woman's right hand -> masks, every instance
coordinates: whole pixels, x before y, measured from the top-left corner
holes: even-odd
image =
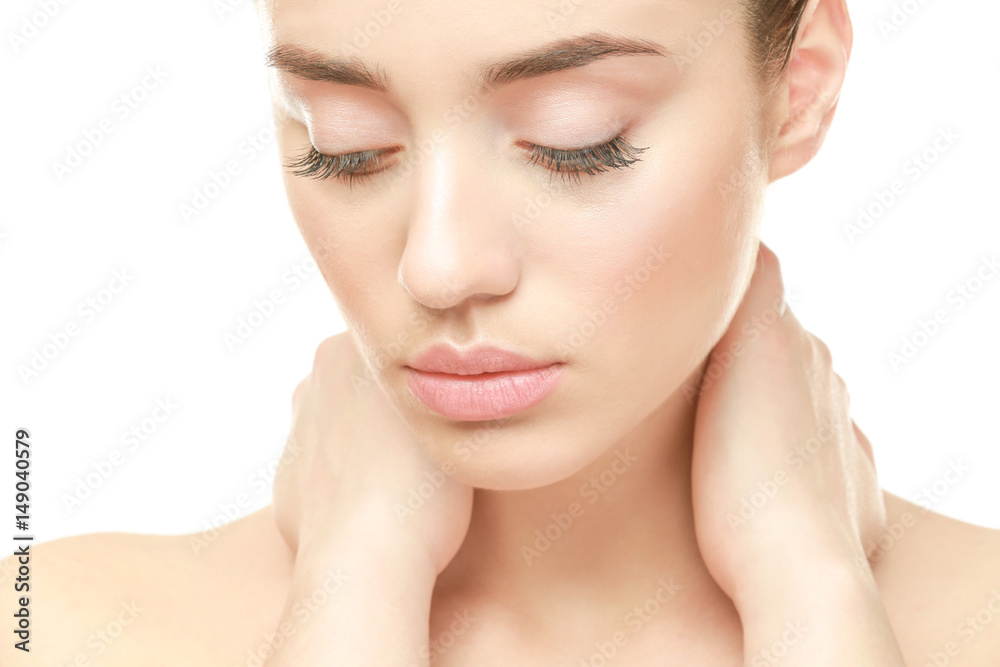
[[[439,472],[377,384],[367,379],[365,363],[350,332],[345,332],[322,341],[316,352],[312,371],[294,391],[292,428],[274,480],[273,509],[279,529],[294,552],[334,549],[343,535],[396,548],[424,550],[438,574],[455,555],[465,537],[471,516],[473,489]],[[416,510],[407,505],[412,491],[431,482],[435,492]]]
[[[317,351],[312,372],[296,389],[293,399],[293,426],[275,478],[273,512],[279,529],[296,555],[285,606],[271,638],[265,667],[363,667],[375,664],[386,667],[408,667],[427,664],[431,602],[437,575],[446,567],[464,541],[471,515],[473,490],[438,471],[377,384],[366,380],[366,366],[349,332],[323,340]],[[411,493],[430,481],[435,489],[418,509],[407,506]]]

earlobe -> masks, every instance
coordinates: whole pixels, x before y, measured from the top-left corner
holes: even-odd
[[[832,121],[844,80],[853,40],[853,34],[845,0],[813,0],[803,15],[789,63],[784,72],[779,91],[782,114],[780,129],[771,146],[769,180],[774,181],[795,172],[809,162],[819,150]]]

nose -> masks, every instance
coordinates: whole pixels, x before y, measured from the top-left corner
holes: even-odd
[[[462,161],[452,144],[440,142],[414,173],[414,203],[410,213],[405,247],[398,270],[399,283],[416,301],[432,309],[456,308],[468,301],[503,296],[513,291],[520,280],[521,264],[520,244],[513,221],[512,209],[502,203],[503,199],[489,174],[476,169],[473,156]]]

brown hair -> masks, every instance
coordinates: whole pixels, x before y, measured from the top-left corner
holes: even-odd
[[[743,0],[746,7],[744,18],[748,32],[751,37],[751,55],[763,83],[768,84],[774,83],[787,66],[800,22],[809,0]]]

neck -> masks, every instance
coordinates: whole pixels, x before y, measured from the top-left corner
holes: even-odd
[[[728,601],[709,574],[700,555],[695,536],[691,487],[691,469],[696,403],[679,390],[597,460],[570,478],[541,488],[522,491],[496,491],[476,489],[469,533],[455,558],[438,579],[439,592],[462,599],[514,600],[519,614],[544,622],[563,612],[579,617],[582,602],[607,618],[610,609],[631,610],[670,586],[683,604],[662,605],[661,619],[689,617],[695,609]],[[697,380],[703,371],[704,364],[687,381]]]

